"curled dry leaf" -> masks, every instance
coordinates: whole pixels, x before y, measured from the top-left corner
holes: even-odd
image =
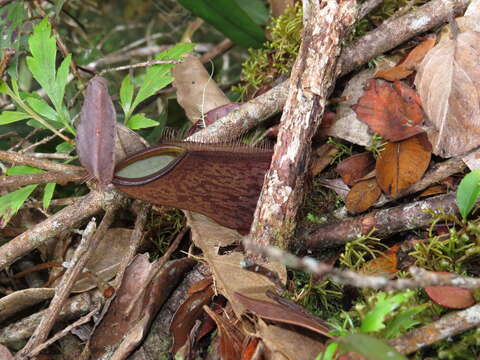
[[[345,203],[346,207],[349,212],[354,214],[362,212],[373,206],[380,196],[381,194],[381,190],[377,183],[377,180],[374,178],[370,179],[361,181],[354,185],[348,194]]]
[[[173,85],[177,90],[177,101],[185,111],[190,121],[194,123],[203,118],[204,115],[211,110],[223,105],[230,103],[230,100],[225,96],[223,92],[218,86],[204,67],[200,60],[191,55],[186,57],[185,61],[173,68],[172,73],[175,79]]]
[[[116,163],[117,163],[129,156],[141,151],[145,149],[150,146],[147,141],[142,137],[132,130],[126,126],[122,124],[117,122],[116,125],[115,150],[115,159]]]
[[[435,44],[436,40],[435,36],[429,37],[414,48],[406,57],[406,58],[397,65],[391,68],[377,72],[375,75],[375,77],[384,79],[390,81],[400,80],[412,74],[417,66],[418,66],[430,49],[432,49]]]
[[[77,151],[81,164],[88,170],[89,174],[93,177],[103,186],[109,184],[113,177],[115,162],[116,113],[113,103],[109,95],[106,81],[103,77],[96,76],[89,82],[86,90],[85,101],[80,114],[80,123],[77,129],[77,139],[76,137]]]
[[[446,39],[433,48],[425,57],[420,66],[416,76],[415,83],[423,104],[424,109],[428,117],[428,135],[433,147],[434,154],[445,157],[450,157],[462,154],[480,145],[480,94],[478,90],[480,86],[480,32],[469,31],[458,35],[455,39]]]
[[[365,153],[356,154],[349,157],[338,164],[335,170],[341,177],[344,183],[350,186],[354,185],[359,179],[361,179],[369,173],[375,168],[375,160],[373,156],[370,152],[363,152]]]
[[[250,298],[239,293],[235,293],[235,296],[248,311],[264,319],[278,322],[288,324],[299,326],[329,337],[328,333],[330,330],[328,326],[320,319],[302,309],[295,309],[286,305],[278,303],[274,303]]]
[[[469,289],[465,289],[453,286],[430,286],[425,288],[426,292],[432,301],[442,306],[453,309],[461,309],[469,307],[475,304],[476,302],[473,296],[473,292]],[[447,274],[447,272],[437,272],[440,273]]]
[[[382,136],[385,140],[392,141],[399,141],[413,136],[423,131],[419,126],[424,120],[424,115],[419,98],[416,92],[403,82],[397,81],[393,84],[388,83],[382,80],[369,79],[364,94],[359,100],[357,104],[352,107],[360,120],[368,124],[372,131]]]
[[[210,286],[201,291],[198,291],[190,295],[177,309],[170,325],[170,333],[172,334],[173,340],[172,346],[170,351],[175,354],[183,346],[190,336],[190,333],[196,322],[204,313],[203,306],[211,302],[212,299],[215,294],[214,290],[210,282]]]
[[[123,280],[118,291],[107,312],[98,325],[90,340],[90,357],[96,359],[109,357],[110,358],[125,359],[135,349],[146,334],[149,327],[161,306],[167,301],[171,292],[182,280],[187,272],[191,270],[195,262],[192,258],[186,258],[170,261],[158,272],[158,260],[152,263],[149,262],[147,253],[136,256],[125,272]],[[149,282],[152,271],[157,275]],[[143,296],[139,297],[145,287],[148,288]],[[129,312],[124,310],[134,304]]]
[[[392,143],[388,143],[378,159],[376,165],[376,175],[378,184],[383,192],[394,197],[398,195],[401,191],[405,190],[422,178],[429,164],[431,156],[431,146],[425,133],[422,133],[400,142]]]
[[[220,358],[222,359],[241,360],[243,345],[245,339],[245,335],[237,324],[233,323],[233,319],[218,315],[218,314],[205,306],[203,307],[208,314],[215,322],[217,324],[218,334],[220,338]]]
[[[243,269],[241,264],[244,259],[244,254],[237,252],[233,252],[229,254],[223,255],[218,254],[219,247],[230,245],[234,243],[240,243],[242,238],[240,234],[234,230],[223,227],[204,216],[186,210],[187,222],[191,229],[193,243],[202,250],[206,261],[212,270],[218,292],[225,296],[229,301],[237,317],[240,318],[244,311],[244,307],[234,295],[237,292],[256,299],[268,301],[273,301],[265,295],[267,290],[275,290],[275,285],[263,275]],[[286,283],[286,270],[284,266],[277,263],[270,262],[265,265],[269,270],[278,274],[282,282]]]
[[[85,267],[103,281],[109,281],[115,276],[123,259],[123,255],[128,252],[131,236],[133,230],[124,228],[113,228],[108,229],[98,247],[94,250],[92,255]],[[96,280],[93,277],[85,276],[78,279],[72,289],[72,292],[83,292],[94,288],[98,285]]]
[[[358,119],[351,106],[357,103],[359,99],[363,96],[365,83],[374,76],[376,71],[388,68],[395,65],[396,61],[390,58],[381,59],[377,69],[366,69],[357,74],[350,79],[341,95],[346,101],[340,102],[337,107],[336,120],[329,128],[323,128],[324,123],[322,120],[321,133],[343,139],[358,145],[366,146],[371,144],[371,136],[368,131],[368,125]]]
[[[401,247],[401,244],[396,244],[389,248],[380,256],[365,263],[359,271],[363,274],[374,276],[381,276],[391,278],[396,274],[399,269],[397,267],[398,260],[397,258],[397,254]]]

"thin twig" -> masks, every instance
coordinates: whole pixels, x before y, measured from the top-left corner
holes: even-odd
[[[31,352],[31,356],[36,356],[42,351],[55,342],[60,339],[67,335],[72,330],[84,324],[89,322],[94,315],[99,311],[100,306],[96,306],[91,312],[84,316],[79,319],[73,323],[67,326],[49,339],[43,343],[34,348]]]
[[[56,290],[55,296],[53,298],[48,309],[44,314],[40,323],[26,345],[23,348],[17,355],[17,358],[21,359],[27,357],[33,349],[44,342],[53,326],[59,313],[65,302],[78,276],[83,269],[85,263],[82,259],[91,247],[91,243],[94,237],[96,226],[95,220],[93,217],[85,229],[80,242],[73,256],[73,260],[72,262],[74,265],[67,269],[61,281]]]
[[[4,151],[0,150],[0,161],[4,161],[13,164],[27,165],[30,166],[46,170],[62,172],[74,172],[78,173],[79,172],[83,173],[85,170],[83,167],[59,163],[30,156],[31,155],[25,155],[14,152]]]
[[[82,173],[74,173],[52,172],[46,172],[42,173],[38,173],[28,174],[13,176],[0,176],[0,189],[7,189],[11,191],[24,186],[34,184],[39,184],[54,183],[65,184],[71,181],[76,182],[81,182],[86,178],[87,174],[86,172]]]
[[[0,269],[7,267],[20,257],[35,249],[44,243],[49,239],[65,231],[71,231],[86,218],[90,217],[102,209],[107,202],[119,202],[124,197],[110,189],[102,192],[96,191],[92,191],[80,200],[56,213],[34,227],[25,231],[16,237],[0,247]]]
[[[408,355],[426,346],[428,346],[438,341],[449,338],[453,336],[480,325],[480,303],[464,310],[447,314],[440,319],[422,327],[415,329],[400,337],[389,341],[389,344],[402,354]]]
[[[136,68],[154,66],[152,65],[169,64],[178,64],[183,62],[183,60],[150,60],[143,62],[129,65],[121,66],[113,68],[108,68],[103,70],[98,74],[102,75],[109,72],[128,70]]]
[[[348,218],[342,221],[321,226],[307,233],[300,236],[305,242],[307,249],[315,249],[339,246],[356,239],[360,236],[368,234],[374,230],[375,236],[387,236],[402,231],[429,226],[434,219],[432,212],[452,214],[458,213],[458,207],[456,206],[455,193],[449,193],[402,205],[385,209],[376,210],[364,215]]]
[[[416,267],[410,267],[409,271],[412,277],[393,280],[379,276],[371,276],[362,274],[349,270],[342,270],[335,268],[330,264],[318,261],[311,257],[306,257],[300,258],[288,252],[272,246],[260,247],[253,244],[251,240],[244,239],[244,247],[250,251],[257,253],[269,259],[283,264],[291,268],[309,272],[315,275],[323,277],[327,276],[333,281],[341,284],[353,286],[361,288],[367,288],[379,290],[400,290],[416,288],[421,288],[429,286],[454,286],[469,289],[476,289],[480,288],[480,278],[465,277],[454,274],[441,274],[429,271]],[[247,265],[252,266],[247,259]]]
[[[56,318],[67,298],[72,288],[81,272],[104,236],[114,219],[115,212],[118,208],[118,204],[112,204],[107,210],[96,232],[94,219],[88,224],[85,230],[80,243],[75,253],[72,261],[74,265],[70,268],[68,268],[56,290],[56,294],[52,300],[48,309],[34,333],[25,346],[19,353],[19,356],[27,356],[36,347],[45,341],[55,322]]]
[[[48,142],[56,137],[56,133],[52,135],[48,136],[32,144],[31,144],[25,148],[24,148],[19,151],[21,153],[25,153],[29,152],[29,150],[33,149],[40,145],[44,144]],[[58,130],[60,131],[58,132],[63,133],[63,130],[64,132],[66,128],[62,128]]]

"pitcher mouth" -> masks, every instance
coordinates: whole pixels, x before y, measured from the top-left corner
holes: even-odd
[[[123,160],[115,167],[112,183],[116,185],[133,186],[146,184],[157,179],[171,171],[187,154],[187,150],[176,146],[168,145],[162,145],[142,151]]]

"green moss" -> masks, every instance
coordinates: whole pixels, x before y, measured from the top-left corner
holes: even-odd
[[[281,75],[289,73],[297,56],[300,44],[302,25],[302,8],[299,2],[293,7],[288,7],[283,14],[273,20],[271,25],[267,27],[271,40],[266,43],[263,49],[250,50],[249,56],[248,60],[243,63],[242,76],[242,83],[233,89],[240,94],[242,100],[252,94],[262,86],[270,84]]]

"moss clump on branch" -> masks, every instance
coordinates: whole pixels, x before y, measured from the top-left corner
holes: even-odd
[[[251,49],[249,53],[249,58],[242,64],[242,84],[233,89],[240,94],[242,100],[252,94],[262,86],[269,85],[281,75],[289,73],[297,56],[301,40],[302,22],[302,8],[299,2],[293,7],[288,7],[283,14],[272,20],[271,25],[267,27],[271,40],[266,43],[264,49]]]

